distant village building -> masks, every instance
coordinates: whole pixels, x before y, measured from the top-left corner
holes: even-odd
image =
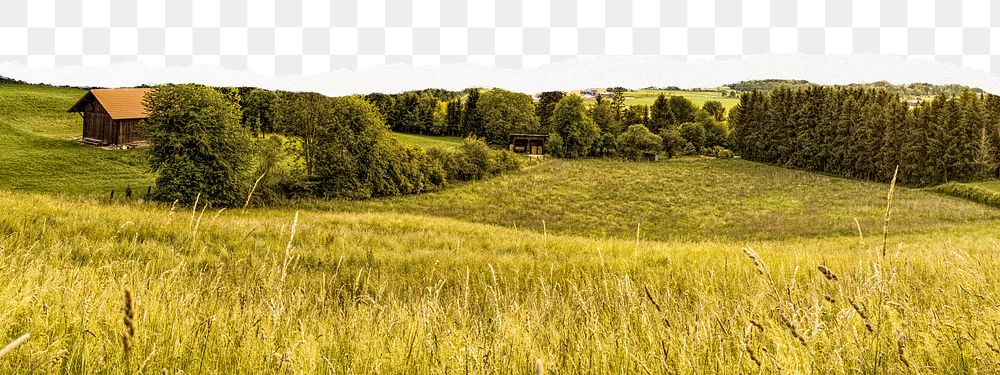
[[[920,105],[924,102],[922,98],[911,98],[906,101],[908,106],[913,107]]]
[[[124,88],[122,89],[92,89],[86,94],[72,107],[67,111],[73,113],[80,113],[83,120],[83,127],[82,138],[84,143],[98,145],[130,145],[143,141],[139,131],[139,122],[147,117],[147,112],[142,99],[151,90],[146,88]]]
[[[548,137],[546,134],[510,134],[510,150],[517,153],[532,155],[544,155],[544,144]]]
[[[580,90],[580,96],[587,99],[595,97],[598,95],[598,91],[595,89],[582,89],[584,90]]]

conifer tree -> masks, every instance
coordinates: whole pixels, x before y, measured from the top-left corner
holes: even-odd
[[[650,130],[655,133],[658,133],[664,129],[672,126],[676,122],[665,94],[660,93],[650,109]]]

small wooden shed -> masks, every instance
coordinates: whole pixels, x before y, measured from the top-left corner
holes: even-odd
[[[521,153],[531,155],[544,155],[544,144],[548,137],[548,134],[510,134],[510,150],[516,153]]]
[[[143,141],[138,129],[140,121],[147,117],[147,112],[142,99],[151,90],[147,88],[123,88],[121,89],[92,89],[67,111],[80,113],[83,120],[83,141],[89,144],[102,145],[129,145]]]

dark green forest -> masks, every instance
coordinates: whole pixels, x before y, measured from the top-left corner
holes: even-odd
[[[846,85],[832,85],[836,87],[879,89],[905,97],[909,96],[914,97],[941,95],[945,94],[953,96],[960,95],[963,91],[970,90],[977,93],[984,93],[981,89],[955,84],[938,85],[927,83],[913,83],[902,85],[893,84],[885,81],[848,84]],[[751,80],[723,85],[732,90],[741,92],[762,91],[769,92],[779,87],[794,88],[804,88],[822,85],[803,80],[765,79],[767,80]]]
[[[897,94],[881,89],[812,86],[803,88],[778,87],[769,93],[756,91],[742,95],[740,104],[731,110],[729,120],[732,131],[731,146],[744,159],[862,179],[888,181],[898,165],[900,182],[920,186],[997,177],[1000,172],[1000,97],[966,90],[958,96],[940,95],[910,110]]]

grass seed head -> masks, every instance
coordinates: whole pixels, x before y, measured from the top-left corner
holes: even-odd
[[[124,291],[124,302],[123,311],[124,309],[123,323],[125,330],[122,335],[123,348],[125,353],[128,354],[132,346],[132,342],[135,333],[134,316],[134,301],[130,289],[126,288]]]
[[[760,361],[756,356],[750,346],[745,344],[745,350],[748,354],[750,359],[755,363],[759,370],[762,366],[762,365]]]
[[[822,265],[818,265],[818,270],[823,274],[826,279],[833,281],[837,281],[838,279],[837,275],[831,271],[831,270],[826,267]]]
[[[869,317],[865,309],[858,304],[852,299],[848,298],[849,303],[863,320],[866,328],[870,333],[875,333],[869,319]]]
[[[1000,354],[1000,349],[995,345],[988,341],[986,341],[986,344],[989,349],[995,353]]]
[[[653,305],[655,307],[656,311],[662,313],[662,310],[660,306],[652,295],[649,289],[648,285],[644,287],[645,294],[646,296]]]
[[[762,275],[766,275],[766,269],[761,259],[752,249],[747,247],[742,249],[745,255],[752,261],[755,266],[758,273]]]
[[[906,357],[905,352],[905,343],[906,337],[902,330],[896,327],[897,339],[897,350],[900,361],[909,369],[910,365]]]
[[[803,336],[799,333],[796,325],[782,314],[780,317],[783,323],[789,330],[794,337],[804,346],[808,346]]]

